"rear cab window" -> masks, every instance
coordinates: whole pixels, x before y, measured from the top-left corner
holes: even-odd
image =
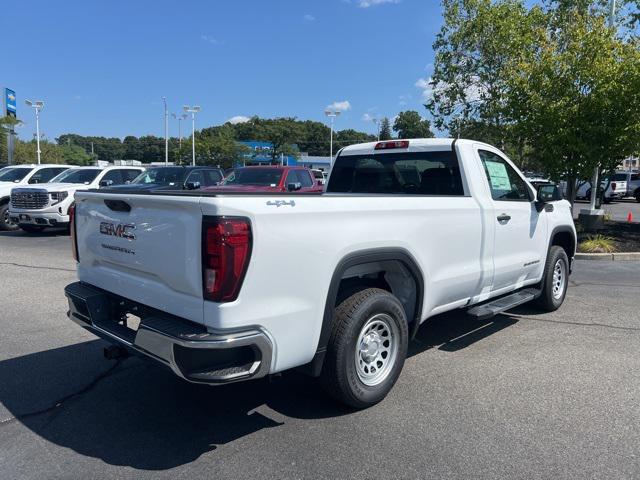
[[[341,155],[336,159],[327,189],[328,193],[354,193],[453,196],[465,196],[459,164],[456,154],[451,150],[442,151],[430,151]]]

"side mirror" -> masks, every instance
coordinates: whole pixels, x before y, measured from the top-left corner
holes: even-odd
[[[188,190],[192,190],[199,189],[201,185],[200,182],[196,181],[189,181],[185,183],[184,188]]]
[[[299,182],[295,182],[291,183],[288,183],[287,186],[287,190],[290,191],[296,191],[301,189],[302,188],[302,184]]]
[[[541,211],[545,206],[547,204],[554,201],[562,200],[562,196],[560,190],[556,184],[541,184],[537,186],[536,204],[538,211]]]
[[[99,182],[99,186],[102,187],[108,187],[113,185],[114,184],[113,180],[102,180]]]

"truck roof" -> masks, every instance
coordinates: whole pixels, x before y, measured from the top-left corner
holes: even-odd
[[[424,138],[420,139],[393,139],[388,141],[409,141],[409,147],[402,150],[407,151],[440,150],[451,148],[454,139],[450,138]],[[344,147],[341,151],[341,155],[348,155],[365,154],[374,152],[377,144],[386,141],[376,141],[372,142],[364,143]],[[390,153],[397,152],[397,149],[390,149],[386,150],[378,150],[377,153]]]

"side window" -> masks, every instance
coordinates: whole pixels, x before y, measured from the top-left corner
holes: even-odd
[[[118,185],[124,183],[123,179],[122,178],[121,170],[112,170],[108,172],[107,172],[101,180],[101,182],[112,181],[112,185]]]
[[[217,170],[209,169],[211,170],[206,170],[202,171],[204,177],[204,181],[203,186],[214,186],[223,179],[221,175]]]
[[[39,170],[32,175],[28,182],[29,184],[46,183],[50,181],[54,177],[66,170],[66,168],[45,168]]]
[[[286,181],[285,182],[285,186],[286,186],[291,183],[302,183],[300,179],[296,170],[290,170],[287,175]]]
[[[531,193],[525,182],[507,162],[501,157],[495,153],[483,150],[479,150],[479,154],[487,177],[493,200],[500,201],[531,201]]]
[[[305,170],[298,170],[298,176],[299,180],[302,185],[303,188],[308,188],[313,187],[314,184],[309,171]]]
[[[120,170],[123,178],[124,183],[130,182],[134,180],[142,171],[143,170],[133,169],[128,169],[124,170]]]
[[[198,170],[191,172],[187,179],[185,183],[188,182],[198,182],[202,187],[204,184],[204,178],[202,170]]]

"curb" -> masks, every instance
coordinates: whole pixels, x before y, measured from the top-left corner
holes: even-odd
[[[589,260],[612,261],[640,261],[640,252],[622,252],[618,253],[575,253],[575,260]]]

